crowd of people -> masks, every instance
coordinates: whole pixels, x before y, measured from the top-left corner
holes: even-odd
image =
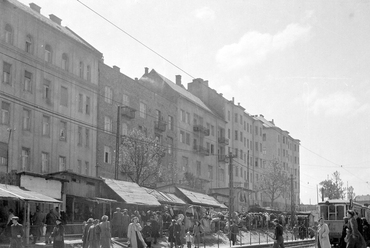
[[[366,218],[360,218],[357,212],[352,210],[348,210],[347,215],[344,219],[344,222],[342,230],[342,235],[340,239],[339,248],[366,248],[370,243],[370,226]]]

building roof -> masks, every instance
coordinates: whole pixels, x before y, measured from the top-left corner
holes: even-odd
[[[222,208],[227,208],[225,205],[219,202],[213,197],[205,194],[192,191],[188,190],[183,188],[177,187],[179,191],[183,194],[194,204],[204,205]]]
[[[147,192],[155,197],[159,202],[171,204],[178,205],[186,205],[186,202],[174,195],[175,194],[161,192],[154,189],[144,188]]]
[[[157,72],[153,69],[152,69],[151,73],[155,73],[168,85],[175,91],[194,103],[205,109],[211,113],[214,114],[212,110],[207,107],[199,98],[195,96],[184,88],[174,83],[173,82]]]
[[[370,196],[369,194],[367,195],[359,195],[355,196],[354,201],[358,201],[356,202],[361,201],[366,201],[370,202]]]
[[[18,186],[10,185],[0,184],[0,199],[14,199],[27,201],[38,202],[59,203],[61,202],[53,198],[34,191],[28,190],[21,188]]]
[[[139,186],[138,184],[131,182],[124,181],[105,178],[103,178],[104,181],[107,186],[111,189],[124,201],[128,204],[140,205],[159,206],[161,205],[156,198],[156,197],[148,193],[145,189],[145,188]]]
[[[70,29],[68,27],[64,27],[56,23],[48,18],[37,12],[33,10],[29,7],[21,3],[16,0],[6,0],[10,3],[39,20],[44,23],[52,27],[67,36],[73,39],[83,45],[96,52],[101,54],[101,52],[100,52],[87,42],[83,39],[80,37]]]

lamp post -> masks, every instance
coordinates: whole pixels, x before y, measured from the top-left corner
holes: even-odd
[[[10,142],[12,131],[15,131],[15,127],[14,129],[10,128],[8,128],[7,131],[9,132],[8,141],[7,158],[7,169],[6,171],[8,174],[9,170],[9,166],[10,150]]]
[[[121,122],[121,107],[123,107],[119,105],[117,108],[117,123],[116,140],[116,146],[115,163],[115,170],[114,179],[116,180],[118,179],[119,157],[119,151],[121,140],[120,128]]]

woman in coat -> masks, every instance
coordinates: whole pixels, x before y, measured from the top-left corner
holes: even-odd
[[[100,242],[101,248],[111,248],[111,228],[109,220],[108,222],[108,217],[107,215],[103,215],[101,220],[103,221],[99,224],[100,228]]]
[[[57,218],[56,221],[56,225],[53,230],[51,234],[51,235],[53,238],[53,248],[64,248],[64,227],[62,224],[62,223],[61,219]]]
[[[195,247],[198,247],[199,248],[199,245],[201,241],[201,234],[203,231],[203,229],[200,222],[197,219],[193,228],[193,234]]]
[[[133,222],[128,225],[128,231],[127,236],[132,248],[142,248],[147,246],[141,234],[142,227],[140,226],[139,222],[139,218],[136,216],[134,216],[131,221]]]
[[[349,235],[347,244],[347,248],[355,248],[353,247],[360,248],[366,248],[366,243],[363,237],[359,231],[357,221],[355,217],[355,212],[352,210],[348,210],[347,213],[347,217],[349,218],[348,223]]]
[[[319,224],[317,233],[318,235],[318,243],[320,246],[320,248],[331,248],[331,246],[329,238],[329,233],[330,231],[328,226],[324,221],[322,217],[319,220]]]

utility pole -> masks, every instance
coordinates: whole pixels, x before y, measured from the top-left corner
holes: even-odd
[[[117,111],[117,123],[116,140],[116,146],[115,163],[115,170],[114,179],[118,180],[118,176],[119,160],[119,151],[121,140],[120,128],[121,124],[121,106],[118,106]]]
[[[12,128],[8,128],[7,131],[9,132],[8,141],[7,157],[7,173],[9,173],[9,168],[10,152],[10,145],[11,135],[13,130]]]
[[[295,203],[294,199],[295,197],[294,195],[293,174],[291,174],[291,223],[292,221],[291,226],[294,226],[295,224]]]
[[[231,152],[229,152],[229,157],[228,155],[229,161],[229,231],[230,229],[231,230],[231,225],[233,209],[234,209],[233,188],[233,166],[232,162],[233,160],[233,156]],[[231,235],[231,231],[230,232],[230,236]],[[231,238],[231,236],[229,237]]]

